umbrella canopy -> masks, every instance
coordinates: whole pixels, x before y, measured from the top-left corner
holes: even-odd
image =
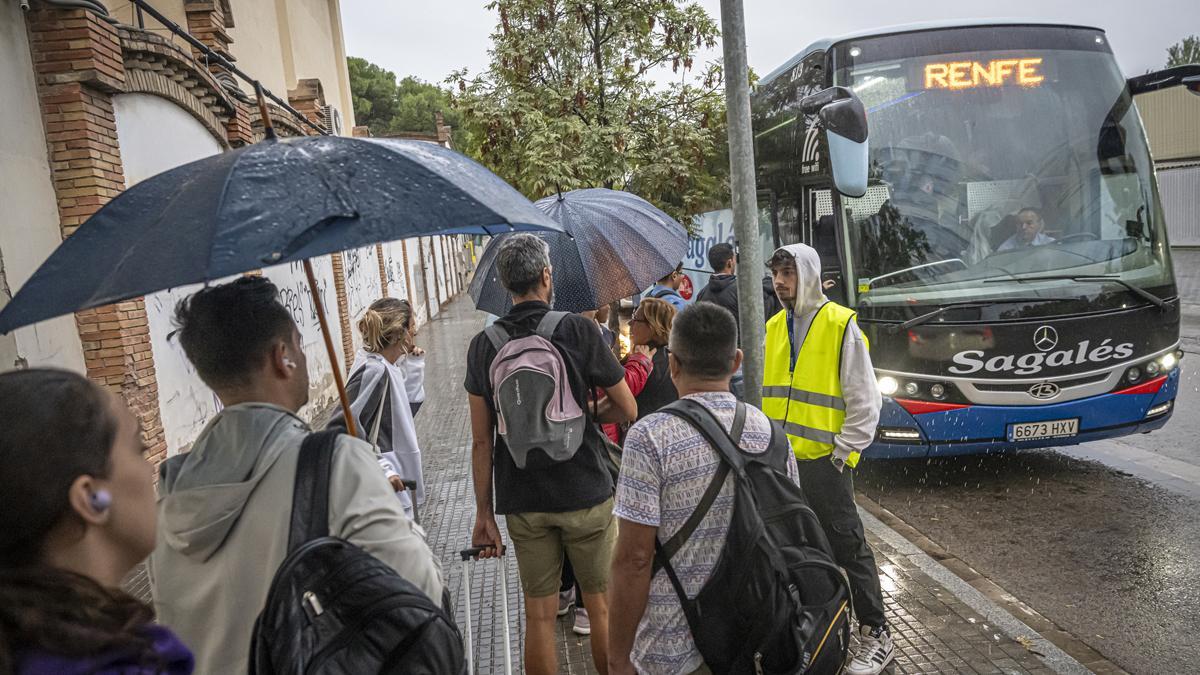
[[[189,163],[140,182],[116,197],[67,238],[0,312],[0,333],[53,317],[191,283],[197,283],[367,245],[417,236],[466,233],[489,234],[519,230],[562,229],[495,174],[464,156],[429,142],[320,136],[259,143]]]
[[[555,291],[554,309],[573,312],[587,311],[638,293],[672,271],[687,253],[688,235],[684,227],[665,213],[635,194],[594,187],[540,199],[535,205],[560,223],[565,233],[545,232],[537,234],[549,243]],[[511,298],[500,282],[495,262],[500,246],[508,235],[501,235],[494,238],[482,255],[469,291],[479,309],[503,316],[511,306]]]

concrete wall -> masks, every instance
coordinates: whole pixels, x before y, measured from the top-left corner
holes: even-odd
[[[140,94],[115,96],[114,102],[127,186],[173,167],[220,152],[220,147],[204,127],[183,109],[161,98]],[[172,317],[175,306],[181,299],[200,289],[203,285],[189,285],[146,296],[146,309],[158,380],[160,408],[169,455],[186,449],[221,406],[215,396],[200,380],[177,341],[168,339],[173,327]],[[299,263],[266,269],[263,274],[279,287],[281,299],[291,311],[300,329],[306,352],[309,356],[310,393],[313,403],[308,409],[312,415],[334,398],[332,368],[327,357],[305,275]],[[328,258],[313,261],[336,343],[341,341],[339,324],[336,319],[337,303],[332,290],[333,269]]]
[[[37,95],[24,15],[16,2],[0,2],[0,90],[3,94],[3,114],[0,118],[0,306],[4,305],[62,240],[56,199],[48,164],[47,146]],[[85,362],[74,318],[68,316],[16,331],[12,336],[0,336],[0,370],[24,365],[33,366],[53,365],[83,372]]]
[[[1141,95],[1136,98],[1136,104],[1146,130],[1154,161],[1158,163],[1182,160],[1200,159],[1200,97],[1191,93],[1184,87],[1177,87]]]
[[[281,54],[280,42],[287,28],[279,24],[279,15],[272,0],[254,0],[250,2],[232,2],[234,26],[228,30],[233,43],[229,48],[237,58],[237,66],[260,81],[274,94],[287,101],[288,87],[295,87],[295,81],[289,81]],[[247,93],[254,94],[253,89],[247,84],[239,80]]]
[[[168,19],[187,30],[187,20],[183,0],[154,0],[151,5]],[[112,17],[126,25],[137,26],[136,9],[132,3],[115,0],[107,0],[105,3]],[[165,30],[153,17],[144,14],[145,28],[165,37],[170,37],[169,31]]]
[[[335,106],[342,114],[342,134],[349,135],[354,123],[354,118],[340,18],[340,8],[337,0],[276,0],[277,4],[286,5],[286,20],[290,30],[290,50],[286,40],[282,47],[282,54],[294,78],[318,78],[323,86],[326,103]],[[289,81],[289,87],[294,87],[296,83],[295,79]]]
[[[383,297],[382,282],[379,270],[379,262],[376,246],[343,251],[343,258],[346,286],[347,309],[350,320],[353,347],[356,353],[362,346],[362,336],[357,327],[357,323],[371,303]]]

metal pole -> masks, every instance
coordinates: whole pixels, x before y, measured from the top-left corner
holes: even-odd
[[[727,111],[733,216],[739,255],[737,282],[741,342],[744,354],[743,369],[745,390],[744,401],[760,407],[763,375],[765,330],[761,282],[764,265],[759,234],[747,57],[743,5],[742,0],[721,0],[721,17]]]

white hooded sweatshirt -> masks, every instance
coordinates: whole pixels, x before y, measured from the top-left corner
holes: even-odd
[[[846,408],[846,415],[841,431],[835,437],[834,458],[844,462],[853,452],[862,452],[873,442],[878,424],[882,402],[867,344],[856,322],[852,321],[845,332],[839,377]],[[823,294],[821,274],[822,266],[817,252],[806,244],[793,244],[779,248],[795,257],[797,272],[797,289],[795,302],[790,311],[793,324],[794,341],[791,348],[794,355],[798,352],[819,309],[830,300]]]

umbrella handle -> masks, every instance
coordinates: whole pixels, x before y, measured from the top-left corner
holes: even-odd
[[[358,435],[344,383],[321,299],[312,265],[309,259],[305,259],[303,263],[315,309],[318,317],[320,326],[342,408],[348,434],[352,436]]]

